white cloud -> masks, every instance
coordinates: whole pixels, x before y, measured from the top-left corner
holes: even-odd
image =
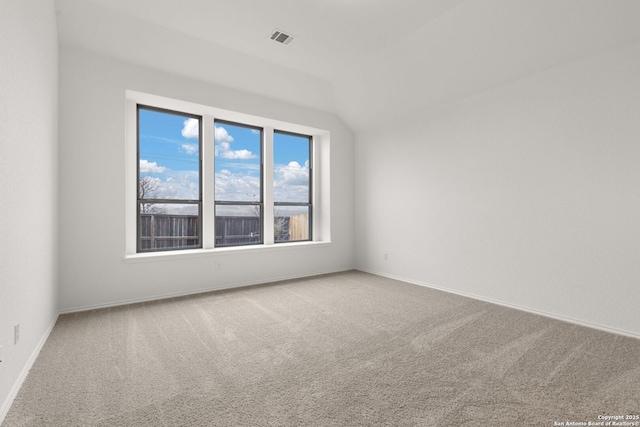
[[[231,150],[231,143],[235,139],[230,135],[229,135],[226,129],[222,127],[215,127],[215,156],[227,159],[239,159],[244,160],[257,158],[257,156],[250,151],[245,149],[237,150]]]
[[[164,195],[170,198],[187,199],[198,199],[199,193],[198,173],[194,171],[192,172],[182,172],[174,174],[167,178],[167,180],[161,184],[161,190]]]
[[[295,201],[300,202],[308,200],[309,194],[309,164],[307,160],[304,165],[300,165],[297,161],[292,161],[285,165],[275,165],[274,170],[274,196],[277,201]]]
[[[181,132],[183,137],[188,138],[198,138],[199,134],[199,120],[192,118],[186,119],[183,124],[183,127]]]
[[[160,199],[189,199],[196,200],[199,196],[199,176],[198,171],[174,171],[168,168],[162,166],[158,166],[156,162],[150,162],[141,158],[140,163],[140,173],[142,177],[150,180],[151,184],[155,189],[155,196]],[[159,177],[153,177],[149,175],[142,176],[144,174],[163,174]]]
[[[219,142],[221,143],[216,142],[215,147],[215,156],[218,157],[224,157],[224,155],[223,154],[229,151],[230,151],[230,144],[227,142]]]
[[[223,151],[217,150],[218,155],[223,158],[228,159],[241,159],[243,160],[256,158],[257,156],[250,151],[245,149],[240,150],[229,150]]]
[[[187,154],[191,155],[194,154],[198,154],[199,151],[198,146],[199,145],[193,144],[183,144],[181,147],[182,151],[183,151]]]
[[[308,185],[309,173],[309,166],[307,161],[304,166],[295,161],[291,161],[286,165],[275,165],[275,179],[283,184],[294,185]]]
[[[157,183],[157,198],[176,199],[186,199],[197,200],[199,196],[199,179],[197,171],[183,171],[177,172],[171,171],[163,176],[164,179],[154,181]]]
[[[226,129],[225,128],[216,126],[215,129],[215,142],[218,143],[229,143],[233,142],[234,138],[230,135],[228,133]]]
[[[233,173],[228,170],[223,170],[215,174],[215,191],[217,200],[238,201],[255,201],[259,200],[260,188],[260,181],[258,177],[248,175],[241,173]]]
[[[167,171],[166,167],[159,166],[156,162],[148,162],[147,160],[141,159],[140,160],[140,166],[139,164],[140,173],[163,173]]]

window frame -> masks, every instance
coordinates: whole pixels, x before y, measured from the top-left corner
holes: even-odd
[[[256,245],[264,244],[265,216],[264,200],[265,186],[264,171],[265,131],[263,127],[257,126],[226,120],[214,118],[213,127],[214,125],[214,132],[217,124],[239,127],[256,130],[260,132],[259,140],[260,140],[260,180],[259,202],[223,200],[218,200],[215,194],[215,174],[214,177],[214,188],[213,197],[215,208],[215,218],[218,218],[217,210],[218,206],[258,206],[260,214],[259,216],[260,234],[260,238],[259,242],[252,242],[232,244],[222,244],[214,243],[216,248]],[[215,172],[215,165],[216,161],[214,156],[213,162]],[[215,145],[215,137],[214,142]]]
[[[136,107],[136,175],[138,184],[140,179],[140,111],[144,110],[189,118],[197,119],[199,124],[198,145],[198,199],[140,199],[140,185],[136,185],[136,211],[137,223],[136,236],[137,240],[136,249],[136,253],[141,253],[165,251],[174,251],[194,249],[199,249],[203,247],[203,226],[202,211],[203,193],[202,189],[203,185],[202,168],[203,168],[202,147],[203,138],[202,134],[203,120],[202,116],[160,107],[151,106],[138,103]],[[197,236],[198,244],[193,246],[175,247],[142,249],[142,213],[140,208],[143,203],[182,204],[197,205],[198,214],[197,217]]]
[[[147,262],[235,253],[289,250],[305,247],[331,245],[331,187],[330,182],[331,134],[329,130],[300,124],[271,117],[260,116],[158,95],[126,89],[124,101],[125,113],[125,196],[124,211],[125,223],[123,251],[123,262],[128,263]],[[202,213],[202,247],[197,249],[137,252],[137,115],[137,104],[159,108],[202,117],[201,171]],[[264,198],[263,224],[264,234],[263,244],[215,247],[215,205],[213,195],[207,198],[207,193],[214,190],[214,163],[203,160],[209,158],[214,159],[214,119],[239,123],[264,128],[263,160]],[[312,137],[312,158],[310,162],[313,172],[310,176],[313,184],[313,216],[311,224],[312,240],[274,243],[273,216],[273,174],[265,171],[273,171],[273,160],[272,141],[274,129]],[[283,114],[282,110],[276,116]]]
[[[304,138],[308,140],[308,149],[309,157],[308,161],[309,175],[309,179],[308,198],[307,202],[279,202],[274,199],[273,201],[274,211],[276,206],[306,206],[308,209],[308,235],[307,239],[293,240],[276,240],[274,235],[274,243],[277,244],[313,241],[313,136],[304,134],[276,129],[272,130],[274,135],[273,146],[275,149],[275,135],[280,134]]]

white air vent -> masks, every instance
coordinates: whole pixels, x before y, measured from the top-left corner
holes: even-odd
[[[281,31],[276,29],[277,30],[274,30],[270,37],[270,39],[283,44],[288,45],[294,38],[294,37]]]

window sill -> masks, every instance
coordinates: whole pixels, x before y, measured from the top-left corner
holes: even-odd
[[[171,251],[149,252],[124,255],[123,262],[126,263],[155,262],[160,261],[169,261],[181,259],[186,259],[202,257],[213,257],[221,255],[240,254],[262,252],[266,252],[287,251],[331,246],[331,242],[323,241],[307,242],[281,243],[269,245],[258,245],[238,246],[217,248],[205,249],[195,249]]]

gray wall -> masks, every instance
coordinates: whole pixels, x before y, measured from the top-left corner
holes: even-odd
[[[2,205],[0,209],[0,342],[3,360],[0,364],[0,422],[12,398],[17,391],[14,386],[35,354],[57,316],[57,149],[58,53],[55,11],[52,3],[35,0],[0,0],[0,198]],[[20,322],[20,340],[16,346],[13,340],[13,324]]]
[[[438,108],[381,123],[374,130],[356,133],[356,170],[357,266],[361,269],[633,334],[640,336],[639,292],[640,262],[640,79],[640,42],[581,59]]]

